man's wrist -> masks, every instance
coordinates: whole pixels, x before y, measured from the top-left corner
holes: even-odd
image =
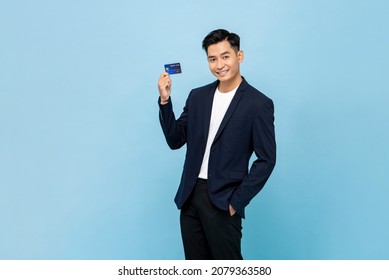
[[[160,98],[160,104],[163,105],[167,104],[169,102],[169,98],[165,99]]]

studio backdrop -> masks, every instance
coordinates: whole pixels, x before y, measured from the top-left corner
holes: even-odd
[[[213,29],[223,28],[240,35],[245,58],[240,70],[247,81],[275,102],[275,123],[278,155],[276,168],[266,186],[248,206],[243,226],[243,254],[246,259],[389,259],[389,144],[389,69],[388,2],[376,0],[346,1],[271,0],[251,1],[77,1],[21,1],[1,0],[0,5],[0,259],[183,259],[178,210],[173,202],[181,174],[186,148],[172,152],[165,142],[158,120],[157,81],[165,63],[181,63],[182,73],[173,76],[172,100],[176,115],[180,114],[190,90],[216,80],[209,71],[205,53],[201,48],[202,39]]]

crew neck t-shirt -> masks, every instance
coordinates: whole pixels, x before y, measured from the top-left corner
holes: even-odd
[[[218,88],[216,90],[214,95],[211,115],[210,122],[209,130],[206,147],[201,167],[198,177],[202,179],[208,179],[208,166],[210,150],[211,147],[218,130],[226,112],[235,94],[238,87],[231,91],[224,93],[220,92]]]

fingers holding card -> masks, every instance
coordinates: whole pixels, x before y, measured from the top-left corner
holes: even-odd
[[[161,104],[163,104],[167,103],[171,93],[171,81],[169,73],[163,72],[160,77],[158,81],[158,89],[159,91]]]

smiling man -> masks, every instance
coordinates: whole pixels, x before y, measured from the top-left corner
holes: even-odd
[[[240,65],[244,58],[244,53],[240,49],[240,37],[223,29],[210,32],[204,39],[202,46],[206,53],[210,70],[218,80],[208,85],[194,89],[190,92],[181,116],[177,120],[173,111],[171,96],[172,83],[168,73],[162,73],[158,82],[160,115],[160,123],[167,142],[171,149],[178,149],[186,144],[187,151],[181,181],[175,199],[178,208],[181,209],[180,218],[181,231],[186,259],[242,259],[241,248],[242,228],[240,219],[245,218],[245,208],[264,186],[272,172],[276,159],[276,148],[274,128],[274,106],[272,100],[250,85],[240,74]],[[254,152],[256,158],[249,167],[249,161]]]

